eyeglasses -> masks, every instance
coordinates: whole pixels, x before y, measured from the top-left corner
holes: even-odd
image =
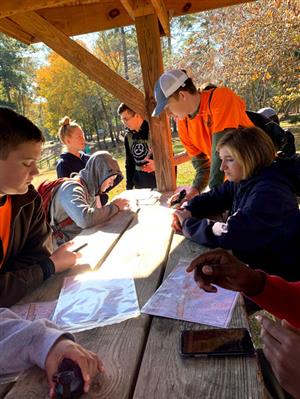
[[[126,118],[127,117],[123,117],[119,118],[121,119],[122,123],[127,124],[129,120],[131,120],[135,115],[136,114],[132,115]]]

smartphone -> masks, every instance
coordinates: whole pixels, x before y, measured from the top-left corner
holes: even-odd
[[[185,356],[195,357],[202,356],[228,356],[249,355],[253,355],[255,351],[249,332],[246,328],[231,328],[229,329],[213,329],[197,331],[195,330],[185,330],[181,332],[180,351],[180,355]]]

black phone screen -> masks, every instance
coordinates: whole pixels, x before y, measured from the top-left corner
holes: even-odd
[[[214,329],[197,331],[187,330],[181,332],[181,354],[188,356],[199,356],[203,355],[216,356],[239,355],[254,354],[254,347],[248,330],[244,328],[234,328],[230,329]]]

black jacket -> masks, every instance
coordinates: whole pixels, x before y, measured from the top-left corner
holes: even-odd
[[[125,128],[126,133],[124,141],[126,154],[126,160],[125,164],[126,170],[126,189],[139,188],[156,188],[155,172],[149,173],[141,171],[141,166],[145,164],[145,158],[152,158],[152,154],[150,146],[149,133],[149,126],[147,121],[143,121],[140,129],[138,132]]]
[[[40,197],[32,185],[30,186],[28,192],[22,195],[12,195],[12,212],[10,236],[9,244],[4,261],[0,270],[0,306],[10,306],[14,304],[31,291],[41,285],[44,280],[54,273],[54,266],[49,257],[52,252],[52,243],[50,227],[46,223]]]

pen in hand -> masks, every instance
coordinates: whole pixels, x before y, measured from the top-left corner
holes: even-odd
[[[72,251],[73,252],[78,252],[79,251],[88,245],[88,243],[85,243],[83,244]]]
[[[171,202],[171,206],[177,205],[177,204],[181,203],[181,201],[185,198],[186,194],[186,190],[184,189],[182,190],[181,190],[177,198],[175,199]]]

